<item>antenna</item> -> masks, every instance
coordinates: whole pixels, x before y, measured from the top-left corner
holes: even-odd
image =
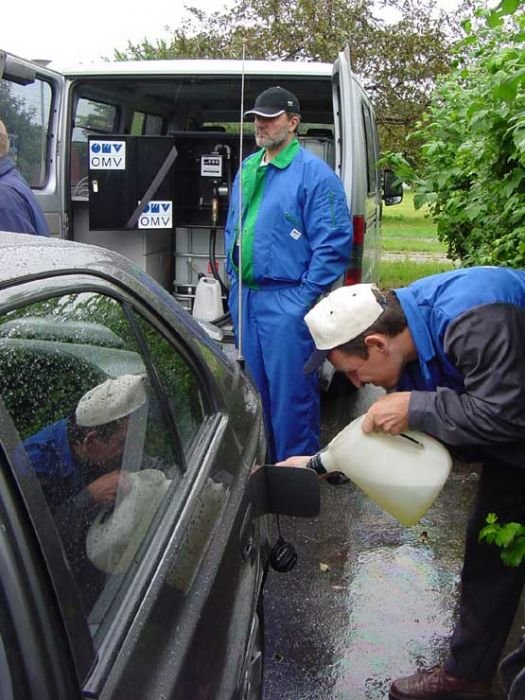
[[[242,221],[243,213],[242,209],[243,199],[242,176],[243,150],[244,118],[244,98],[245,76],[245,54],[246,40],[243,38],[242,53],[241,87],[240,122],[239,155],[239,191],[238,214],[238,236],[237,240],[238,248],[238,268],[239,272],[238,281],[238,353],[237,360],[244,370],[244,359],[242,351],[243,343],[242,301],[242,232]]]

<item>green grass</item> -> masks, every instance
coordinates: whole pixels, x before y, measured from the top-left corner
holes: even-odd
[[[408,251],[440,253],[446,256],[446,245],[438,240],[435,225],[430,218],[426,207],[416,210],[413,204],[413,193],[406,191],[401,204],[383,208],[383,250],[391,252],[403,252]]]
[[[445,261],[447,249],[446,244],[439,241],[437,237],[436,226],[429,217],[426,208],[415,210],[413,203],[413,193],[405,192],[402,204],[384,208],[383,212],[382,235],[382,252],[387,253],[396,253],[403,257],[398,260],[390,260],[382,259],[380,269],[380,283],[383,288],[404,286],[419,278],[448,270],[453,268],[452,262]],[[417,260],[418,254],[436,256],[435,260]]]
[[[405,286],[420,278],[446,271],[454,268],[453,263],[443,262],[415,262],[406,260],[404,261],[382,261],[380,266],[379,285],[384,289],[395,288]]]

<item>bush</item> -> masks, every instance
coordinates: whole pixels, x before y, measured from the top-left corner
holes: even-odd
[[[456,47],[457,58],[453,72],[438,84],[428,111],[414,136],[423,142],[421,152],[423,165],[419,173],[415,172],[401,154],[390,154],[385,160],[403,180],[411,183],[416,192],[414,202],[416,207],[428,204],[437,228],[438,238],[447,244],[449,257],[466,265],[489,264],[525,267],[525,55],[523,47],[525,32],[524,0],[503,0],[497,11],[477,10],[473,22],[464,23],[466,35]]]

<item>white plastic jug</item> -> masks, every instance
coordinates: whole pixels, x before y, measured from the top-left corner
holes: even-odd
[[[449,452],[440,442],[426,434],[418,431],[408,431],[395,437],[382,433],[365,434],[361,427],[364,415],[353,421],[340,432],[318,456],[326,472],[342,472],[358,486],[374,502],[404,525],[414,525],[428,510],[440,492],[450,473],[452,462]]]
[[[214,321],[223,315],[223,310],[220,284],[215,278],[202,276],[197,285],[192,314],[194,318],[205,321]]]

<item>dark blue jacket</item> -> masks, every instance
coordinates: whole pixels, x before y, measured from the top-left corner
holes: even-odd
[[[504,461],[525,467],[525,304],[525,271],[491,267],[474,267],[424,278],[402,289],[395,290],[406,317],[409,329],[419,358],[406,366],[396,389],[411,391],[409,410],[409,427],[431,433],[449,445],[477,447]]]
[[[49,236],[48,226],[40,207],[32,191],[13,163],[6,155],[0,158],[0,231],[6,231]]]

